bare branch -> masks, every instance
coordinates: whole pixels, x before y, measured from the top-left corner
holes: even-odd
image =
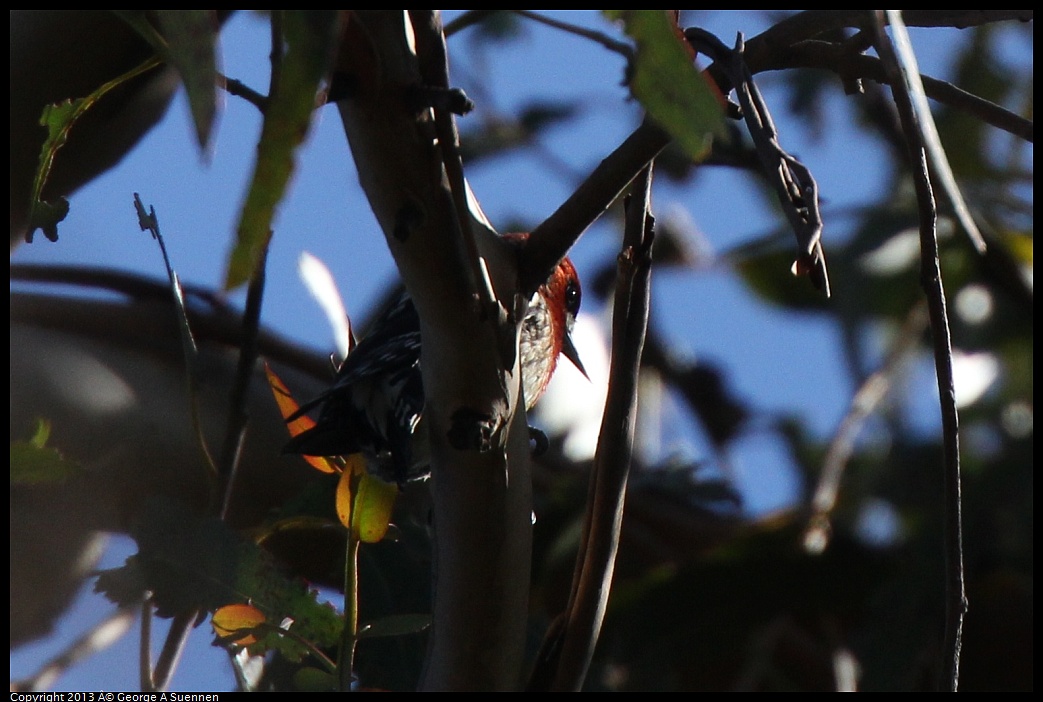
[[[602,214],[619,196],[638,172],[670,143],[670,135],[647,119],[618,147],[604,160],[554,213],[534,229],[527,243],[521,281],[522,290],[534,290],[544,281],[586,228]]]
[[[842,420],[828,447],[811,505],[812,512],[804,536],[804,548],[811,553],[821,553],[828,544],[831,532],[830,515],[834,507],[845,467],[855,448],[855,441],[866,420],[870,417],[889,392],[896,372],[901,364],[916,347],[921,334],[928,321],[926,311],[921,304],[912,309],[897,336],[895,345],[890,351],[881,368],[866,378],[853,397],[848,411]]]
[[[808,275],[814,285],[828,297],[830,293],[825,258],[821,243],[822,220],[819,208],[817,184],[807,167],[784,150],[779,142],[778,134],[766,104],[753,80],[751,72],[745,61],[745,43],[740,33],[734,50],[728,50],[716,37],[698,28],[689,28],[684,35],[700,53],[713,57],[714,67],[736,91],[745,121],[766,175],[775,189],[777,196],[797,239],[798,251],[795,272]]]
[[[201,611],[195,610],[175,615],[172,620],[155,666],[152,672],[149,692],[161,692],[167,690],[172,676],[177,667],[194,625]]]
[[[228,418],[218,466],[220,479],[218,498],[219,516],[226,520],[230,508],[248,422],[250,418],[247,409],[247,397],[256,371],[259,352],[260,318],[265,283],[268,248],[265,247],[257,267],[249,281],[245,309],[242,316],[242,334],[235,378],[229,393]]]
[[[560,657],[551,690],[581,690],[591,661],[607,605],[618,544],[636,424],[638,376],[645,335],[647,330],[653,220],[649,212],[651,171],[648,167],[635,181],[628,207],[623,249],[619,257],[613,323],[613,355],[608,395],[590,487],[585,523],[569,605],[564,617],[564,630]]]
[[[779,53],[770,70],[802,67],[817,68],[831,71],[846,81],[861,78],[868,78],[885,85],[890,83],[883,65],[878,58],[851,51],[845,46],[832,42],[811,40],[798,43]],[[987,123],[1032,143],[1034,139],[1034,125],[1032,121],[947,82],[929,76],[921,75],[924,91],[928,97],[955,108],[963,110]]]
[[[963,575],[962,530],[958,415],[955,402],[950,333],[938,250],[935,203],[928,168],[922,126],[919,122],[910,94],[909,75],[910,67],[901,62],[884,28],[884,19],[879,10],[873,12],[872,19],[876,35],[877,50],[891,78],[892,91],[899,113],[907,143],[917,197],[920,225],[921,259],[921,277],[927,298],[931,324],[943,433],[943,479],[945,510],[946,578],[945,664],[938,688],[954,691],[958,688],[960,650],[962,643],[962,625],[967,606]],[[905,31],[897,11],[887,11],[889,20],[896,34]]]
[[[238,79],[230,78],[223,75],[219,75],[219,86],[232,95],[243,99],[252,104],[263,114],[266,112],[268,103],[267,97],[254,90]]]
[[[747,60],[753,73],[771,69],[770,65],[782,50],[804,40],[811,39],[824,33],[848,27],[861,28],[864,23],[864,10],[809,10],[798,13],[776,24],[747,42]],[[1033,10],[914,10],[905,12],[906,24],[910,26],[967,28],[1002,21],[1018,21],[1025,22],[1033,20]]]
[[[38,671],[28,678],[11,682],[11,692],[32,691],[52,689],[56,680],[70,668],[79,662],[105,649],[125,634],[132,624],[136,614],[134,606],[119,609],[96,625],[53,658],[47,661]]]
[[[621,55],[629,60],[633,58],[633,49],[629,44],[616,40],[601,32],[591,30],[568,23],[559,21],[528,10],[513,10],[516,14],[546,25],[596,42],[609,50]]]

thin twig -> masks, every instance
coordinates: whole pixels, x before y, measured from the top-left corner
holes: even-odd
[[[151,666],[152,662],[151,646],[152,626],[154,619],[151,598],[146,596],[143,600],[140,607],[141,619],[139,635],[139,686],[142,691],[148,691],[153,689],[153,678]]]
[[[230,392],[228,421],[220,455],[220,461],[216,466],[217,480],[211,502],[212,508],[222,519],[227,518],[232,498],[236,472],[241,454],[248,418],[245,408],[247,392],[251,382],[258,354],[259,319],[264,286],[264,269],[268,253],[265,249],[251,277],[243,320],[243,334],[236,377]],[[156,691],[166,690],[191,632],[191,625],[204,613],[198,607],[174,616],[152,675],[152,688]],[[271,14],[271,29],[272,37],[270,94],[275,94],[280,73],[282,54],[282,27],[278,11]],[[160,238],[160,243],[167,266],[173,275],[166,251]],[[143,211],[140,201],[136,198],[139,213]],[[155,222],[155,213],[151,211],[151,220]],[[158,224],[153,233],[158,237]]]
[[[159,226],[158,219],[153,206],[146,212],[139,195],[134,193],[134,202],[141,230],[149,232],[157,242],[161,252],[170,284],[171,295],[177,315],[183,356],[185,361],[191,421],[201,452],[211,476],[217,475],[217,467],[204,433],[201,412],[199,405],[199,382],[197,365],[198,351],[192,330],[188,322],[188,316],[184,301],[184,292],[179,279],[171,263]]]
[[[637,408],[637,386],[640,362],[647,328],[651,261],[652,219],[649,213],[651,170],[650,166],[635,180],[629,205],[623,249],[619,258],[613,329],[613,347],[608,396],[593,471],[580,556],[582,560],[565,615],[561,651],[551,689],[559,691],[581,689],[594,652],[607,604],[618,545],[634,438]]]
[[[358,557],[360,541],[356,535],[349,529],[346,541],[344,581],[344,624],[338,652],[337,668],[339,690],[346,692],[351,691],[354,680],[354,657],[358,636],[358,602],[359,592],[358,569]]]
[[[242,335],[236,372],[229,396],[228,420],[219,465],[219,515],[222,520],[227,519],[231,503],[249,416],[246,410],[247,396],[255,374],[259,352],[260,317],[266,276],[265,271],[268,250],[266,246],[262,252],[256,268],[249,282],[245,307],[242,319]]]
[[[894,36],[894,47],[903,67],[903,75],[908,82],[908,89],[913,109],[916,113],[928,158],[933,169],[934,177],[948,198],[959,221],[979,254],[985,254],[986,244],[973,219],[957,184],[939,135],[924,90],[914,52],[906,29],[898,12],[888,12],[891,18]]]
[[[770,70],[778,70],[792,68],[815,68],[831,71],[846,81],[863,78],[867,78],[886,85],[890,82],[883,65],[878,58],[851,51],[846,46],[833,42],[817,40],[806,40],[793,45],[778,54],[773,61]],[[1014,135],[1030,143],[1034,143],[1034,122],[990,101],[968,92],[953,84],[930,76],[919,74],[924,91],[929,98],[963,111],[990,125]]]
[[[152,685],[148,692],[161,692],[166,691],[183,652],[189,636],[200,613],[199,609],[188,612],[182,613],[174,616],[172,620],[161,651],[152,674]]]
[[[541,284],[586,228],[604,212],[623,190],[637,172],[669,144],[671,138],[661,129],[647,121],[637,129],[609,156],[595,170],[551,216],[534,230],[528,242],[522,283],[533,291]],[[865,13],[857,10],[810,10],[793,15],[746,41],[744,55],[749,71],[753,74],[786,67],[791,47],[825,33],[848,27],[861,27]],[[935,11],[923,10],[908,12],[906,24],[929,27],[947,26],[961,28],[1007,20],[1028,21],[1032,20],[1032,10],[949,10]],[[973,113],[988,121],[1008,123],[1009,118],[1002,118],[976,101]],[[1024,134],[1024,124],[1018,126],[1011,123],[1011,130]],[[950,91],[946,94],[952,100],[956,94]],[[706,70],[713,76],[715,66]],[[724,85],[722,93],[732,87]]]
[[[513,10],[512,12],[532,20],[577,36],[594,41],[602,46],[631,60],[634,54],[633,47],[628,43],[619,41],[601,32],[584,28],[573,24],[553,19],[529,10]]]
[[[906,137],[918,204],[921,247],[921,281],[927,297],[930,317],[943,432],[943,483],[946,550],[944,663],[939,680],[939,689],[957,691],[963,619],[967,607],[963,571],[960,469],[957,408],[955,402],[950,333],[938,251],[935,204],[927,163],[923,134],[911,97],[908,73],[911,69],[902,63],[885,31],[882,11],[873,11],[871,20],[875,30],[877,51],[891,76],[892,91]],[[887,16],[897,33],[902,31],[901,16],[895,11],[887,11]]]
[[[745,40],[739,33],[735,48],[730,50],[712,34],[698,28],[690,28],[685,31],[685,38],[700,52],[714,59],[713,73],[720,74],[736,92],[744,119],[763,167],[763,171],[773,185],[778,199],[791,225],[798,244],[797,272],[807,274],[815,286],[826,296],[830,295],[828,276],[821,240],[823,224],[819,207],[817,183],[807,167],[783,149],[769,111],[753,79],[753,75],[745,60]]]
[[[237,79],[230,78],[222,74],[219,74],[218,85],[231,95],[241,98],[252,104],[263,114],[267,111],[269,101],[268,97],[252,89],[241,81]]]
[[[928,321],[925,306],[918,304],[910,312],[896,337],[896,342],[879,370],[870,375],[861,385],[853,397],[848,411],[841,422],[828,447],[811,505],[811,513],[804,537],[804,548],[811,553],[821,553],[828,544],[831,530],[829,525],[830,515],[834,507],[845,467],[854,450],[855,442],[863,425],[887,395],[892,385],[892,381],[901,364],[917,346],[923,329]]]
[[[125,634],[132,624],[135,617],[135,607],[121,607],[93,627],[87,632],[41,666],[31,677],[11,682],[11,692],[26,692],[51,689],[58,678],[77,663],[105,649]],[[19,699],[32,699],[27,696],[23,696]]]
[[[825,10],[808,10],[797,13],[777,23],[760,34],[750,39],[747,44],[747,60],[751,69],[755,74],[772,68],[771,64],[789,47],[801,41],[848,27],[861,28],[864,22],[864,10],[829,9]],[[1003,21],[1032,21],[1034,11],[1028,10],[911,10],[905,12],[905,21],[908,26],[966,28]]]

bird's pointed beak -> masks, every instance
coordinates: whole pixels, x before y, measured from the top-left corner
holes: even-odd
[[[589,381],[590,379],[581,361],[577,350],[571,338],[571,334],[566,333],[562,345],[561,353],[573,363],[573,364]]]

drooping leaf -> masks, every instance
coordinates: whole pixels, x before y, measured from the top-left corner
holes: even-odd
[[[143,39],[161,56],[166,52],[167,46],[166,40],[160,35],[150,21],[148,10],[113,10],[112,12],[137,32],[139,36]]]
[[[701,160],[709,150],[710,138],[714,135],[724,136],[724,114],[718,93],[695,68],[666,12],[662,10],[603,11],[609,19],[621,21],[626,32],[638,45],[631,68],[630,87],[632,92],[654,119],[676,139],[693,159]]]
[[[364,543],[376,543],[383,539],[388,530],[392,511],[398,494],[398,487],[367,473],[364,455],[357,453],[348,457],[336,489],[335,507],[340,522],[351,530],[352,537]]]
[[[333,276],[326,264],[319,258],[306,251],[301,253],[298,262],[298,271],[300,279],[326,316],[334,336],[338,357],[343,360],[354,348],[355,341],[350,318]]]
[[[432,619],[431,614],[405,614],[385,617],[361,626],[357,635],[358,639],[399,636],[423,631],[430,627]]]
[[[215,10],[115,10],[114,12],[150,44],[160,58],[175,68],[184,84],[200,148],[206,149],[216,114],[219,93],[217,89],[218,72],[217,67],[216,37],[218,24]]]
[[[235,645],[246,646],[256,643],[258,639],[251,631],[267,621],[265,614],[254,606],[247,604],[233,604],[221,607],[214,612],[211,619],[211,624],[215,632],[219,637],[227,639],[243,632],[243,636],[232,641]]]
[[[217,79],[218,75],[216,37],[218,25],[214,10],[155,10],[155,16],[167,44],[166,57],[178,72],[185,87],[196,133],[200,148],[205,150],[208,146],[218,107]]]
[[[159,65],[159,60],[151,58],[124,74],[106,83],[84,98],[63,101],[57,104],[45,106],[39,123],[48,129],[48,136],[43,143],[32,189],[28,227],[26,233],[26,243],[31,243],[36,229],[42,229],[49,240],[57,242],[57,225],[68,214],[69,204],[63,197],[51,203],[41,199],[57,153],[65,144],[72,128],[78,119],[90,109],[109,91]]]
[[[284,383],[270,367],[267,363],[264,363],[265,373],[281,414],[284,419],[293,415],[300,407]],[[286,425],[291,437],[296,436],[310,429],[315,426],[315,421],[306,415],[302,415]],[[325,473],[335,473],[340,470],[333,462],[326,458],[314,456],[302,456],[308,463],[318,470]]]
[[[346,457],[344,467],[336,489],[335,498],[335,508],[339,519],[342,525],[351,529],[355,518],[356,502],[357,497],[356,493],[357,487],[361,479],[366,473],[366,465],[364,456],[359,452]]]
[[[237,239],[229,259],[225,282],[226,289],[232,289],[246,282],[254,272],[269,241],[276,209],[284,194],[295,166],[294,154],[307,134],[321,81],[328,73],[338,31],[338,12],[334,10],[287,10],[282,16],[286,49],[281,61],[274,66],[273,88],[265,115],[255,168],[237,229]]]
[[[398,490],[396,485],[384,481],[370,474],[363,474],[359,482],[358,494],[355,500],[351,523],[352,532],[364,543],[375,543],[382,540],[387,531]]]

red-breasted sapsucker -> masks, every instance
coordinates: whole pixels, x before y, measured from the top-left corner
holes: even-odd
[[[321,405],[316,425],[290,440],[283,452],[322,456],[346,455],[361,452],[367,455],[371,471],[383,478],[401,483],[429,476],[426,428],[422,420],[425,400],[420,364],[421,346],[419,318],[411,297],[404,293],[373,325],[370,331],[343,360],[332,387],[302,406],[289,420]],[[546,283],[533,295],[520,330],[520,368],[526,409],[531,409],[545,391],[561,353],[585,373],[570,336],[581,301],[580,283],[574,265],[567,257],[560,262]],[[507,235],[508,240],[521,241],[525,235]]]

